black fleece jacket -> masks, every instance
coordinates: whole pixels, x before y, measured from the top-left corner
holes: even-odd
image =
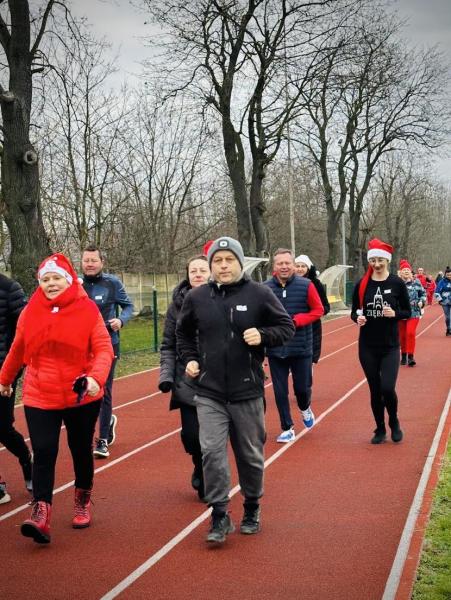
[[[0,365],[3,363],[13,341],[18,317],[26,304],[26,298],[23,290],[19,283],[1,274],[0,275]]]
[[[224,403],[241,401],[263,396],[264,390],[264,375],[262,365],[264,357],[264,347],[280,346],[294,335],[295,329],[292,321],[279,301],[270,289],[243,276],[238,282],[220,286],[214,282],[191,290],[186,296],[178,318],[176,330],[177,348],[185,364],[192,360],[198,361],[200,366],[200,374],[197,380],[198,394]],[[243,339],[244,330],[255,327],[261,332],[262,342],[259,346],[249,346]]]

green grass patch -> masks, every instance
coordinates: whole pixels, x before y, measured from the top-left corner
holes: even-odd
[[[412,600],[450,600],[451,596],[451,444],[448,444],[448,449],[444,459],[437,489],[434,498],[430,521],[427,527],[423,549],[412,596]]]
[[[162,331],[164,324],[164,319],[160,318],[158,321],[157,336],[155,341],[154,332],[154,324],[152,318],[135,317],[126,324],[120,332],[120,340],[121,354],[126,354],[131,352],[155,350],[154,349],[156,340],[157,345],[158,349],[161,342]]]

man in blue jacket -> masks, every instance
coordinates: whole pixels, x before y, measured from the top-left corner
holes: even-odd
[[[110,335],[114,353],[114,358],[109,375],[104,387],[104,396],[102,400],[99,418],[99,434],[94,451],[94,456],[98,458],[107,458],[109,454],[109,448],[115,441],[116,432],[117,416],[112,414],[112,392],[115,366],[120,353],[119,338],[119,331],[133,315],[133,304],[126,292],[122,283],[117,277],[103,272],[104,258],[99,248],[94,245],[90,245],[83,251],[81,264],[83,273],[83,286],[88,295],[98,306]]]
[[[294,391],[298,406],[301,411],[304,425],[311,428],[314,424],[315,420],[311,407],[313,342],[311,323],[321,318],[324,313],[324,309],[317,291],[310,279],[296,275],[294,257],[291,250],[281,248],[276,251],[273,258],[273,277],[265,283],[273,292],[280,301],[295,324],[296,330],[295,336],[287,343],[282,346],[268,348],[267,352],[276,401],[281,423],[282,431],[276,441],[280,443],[286,443],[295,440],[294,424],[290,411],[288,389],[288,378],[291,370]]]

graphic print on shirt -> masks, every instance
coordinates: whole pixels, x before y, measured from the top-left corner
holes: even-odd
[[[383,317],[383,307],[389,307],[390,305],[388,302],[384,301],[381,291],[380,287],[378,287],[375,294],[373,298],[373,302],[368,302],[366,309],[366,317],[378,318]]]

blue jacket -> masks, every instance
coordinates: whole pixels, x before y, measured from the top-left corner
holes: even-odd
[[[440,281],[437,286],[435,292],[435,296],[439,299],[440,304],[445,305],[451,305],[451,280],[445,276]]]
[[[95,276],[83,276],[83,286],[88,295],[97,305],[101,313],[110,335],[113,346],[119,344],[119,333],[112,330],[109,326],[108,320],[115,318],[119,318],[124,326],[132,316],[134,308],[132,302],[126,292],[122,283],[116,276],[102,272]],[[118,315],[119,306],[122,310]]]
[[[296,314],[301,313],[308,313],[310,310],[307,299],[309,286],[314,284],[307,278],[293,275],[286,283],[284,288],[275,276],[263,283],[270,288],[282,304],[289,316],[292,317]],[[312,356],[313,348],[312,325],[309,324],[305,326],[297,328],[294,337],[283,345],[270,348],[266,352],[268,357],[286,358],[290,356],[308,357]]]
[[[414,280],[405,283],[408,291],[411,308],[411,318],[421,318],[421,309],[425,306],[426,302],[426,292],[421,283],[418,279],[412,279]],[[421,306],[419,305],[421,302]]]

